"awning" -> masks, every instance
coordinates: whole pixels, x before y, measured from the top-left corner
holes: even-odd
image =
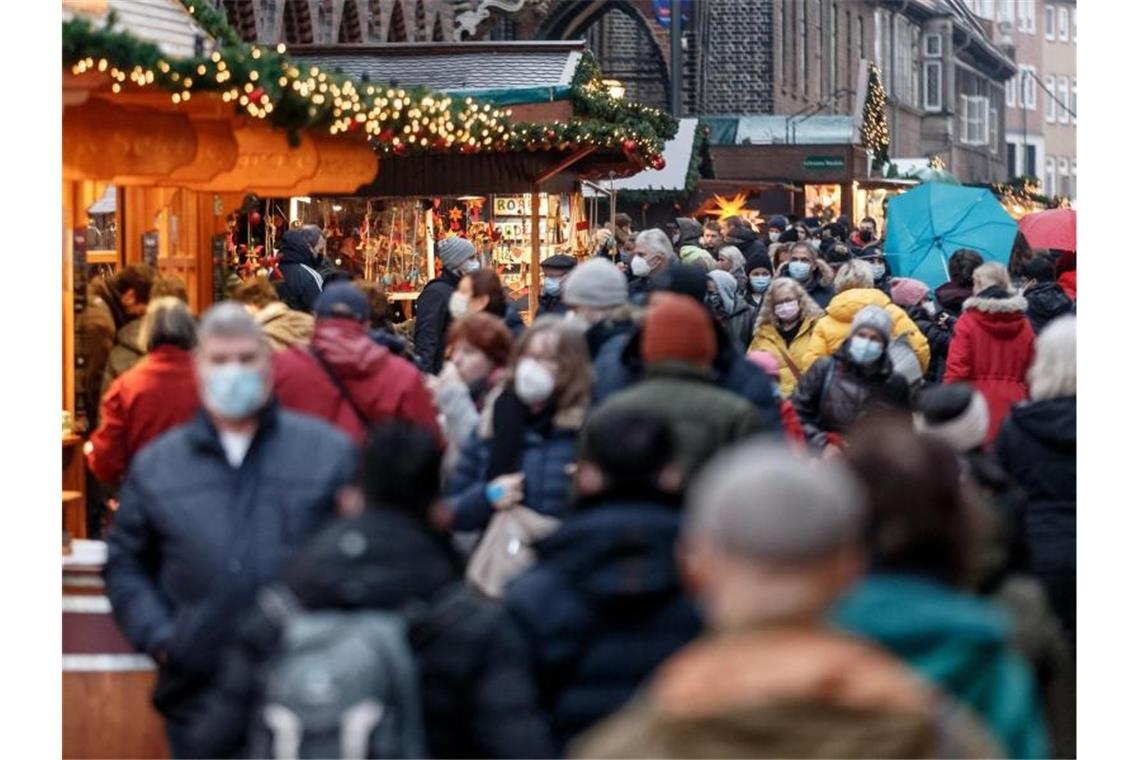
[[[116,188],[113,186],[108,186],[101,197],[87,209],[87,213],[91,215],[102,214],[112,214],[116,212]]]
[[[677,135],[666,143],[663,153],[665,160],[665,166],[662,170],[646,169],[626,178],[616,179],[612,182],[613,191],[686,191],[687,176],[690,165],[698,121],[696,118],[680,119]],[[588,197],[603,194],[586,185],[583,189],[583,194]],[[603,178],[598,184],[607,190],[611,189],[611,183]]]
[[[713,146],[732,145],[820,144],[835,145],[850,145],[858,143],[858,136],[854,118],[849,115],[814,115],[806,118],[781,115],[765,116],[705,117],[710,129],[709,142]]]

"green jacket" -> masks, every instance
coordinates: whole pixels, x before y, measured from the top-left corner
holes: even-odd
[[[142,341],[142,329],[143,319],[139,318],[129,322],[117,332],[114,344],[109,352],[104,373],[101,394],[105,395],[111,384],[120,376],[137,364],[147,353],[146,348]]]
[[[677,459],[682,468],[685,482],[720,449],[760,431],[760,419],[754,405],[742,397],[716,386],[709,373],[685,362],[668,361],[646,365],[644,379],[630,387],[607,398],[592,414],[599,415],[620,411],[641,410],[657,413],[670,424],[677,450]]]

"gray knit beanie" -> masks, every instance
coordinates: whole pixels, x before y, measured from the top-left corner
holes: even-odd
[[[573,269],[567,277],[563,287],[562,300],[566,305],[593,308],[610,308],[626,304],[628,300],[628,288],[625,277],[619,269],[607,259],[595,257]]]
[[[850,334],[853,334],[861,328],[866,327],[873,329],[881,335],[885,344],[890,344],[893,327],[891,316],[885,309],[875,305],[868,305],[861,309],[856,315],[852,323]]]
[[[455,236],[444,238],[438,242],[436,247],[438,255],[445,269],[457,272],[460,266],[475,255],[475,249],[472,243],[467,239]]]

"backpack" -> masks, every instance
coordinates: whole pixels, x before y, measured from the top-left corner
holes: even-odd
[[[270,587],[260,592],[258,606],[283,629],[277,650],[267,665],[263,699],[254,720],[250,742],[251,756],[269,758],[416,758],[427,755],[416,664],[409,640],[410,622],[405,614],[384,610],[306,611],[286,589]]]

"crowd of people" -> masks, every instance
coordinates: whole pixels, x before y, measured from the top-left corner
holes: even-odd
[[[397,323],[381,286],[341,276],[326,262],[319,228],[291,229],[281,242],[282,281],[250,280],[196,319],[173,284],[138,264],[92,286],[86,395],[98,409],[87,459],[110,499],[106,587],[116,621],[131,643],[158,663],[157,706],[174,757],[1072,757],[1075,753],[1076,539],[1076,377],[1075,252],[1032,251],[1020,237],[1007,266],[960,249],[948,261],[949,281],[936,288],[890,273],[875,220],[823,222],[786,215],[755,228],[741,217],[703,224],[692,218],[634,233],[627,217],[599,236],[595,255],[546,258],[538,312],[524,323],[498,278],[464,237],[445,237],[436,247],[442,270],[420,293],[413,318]]]

